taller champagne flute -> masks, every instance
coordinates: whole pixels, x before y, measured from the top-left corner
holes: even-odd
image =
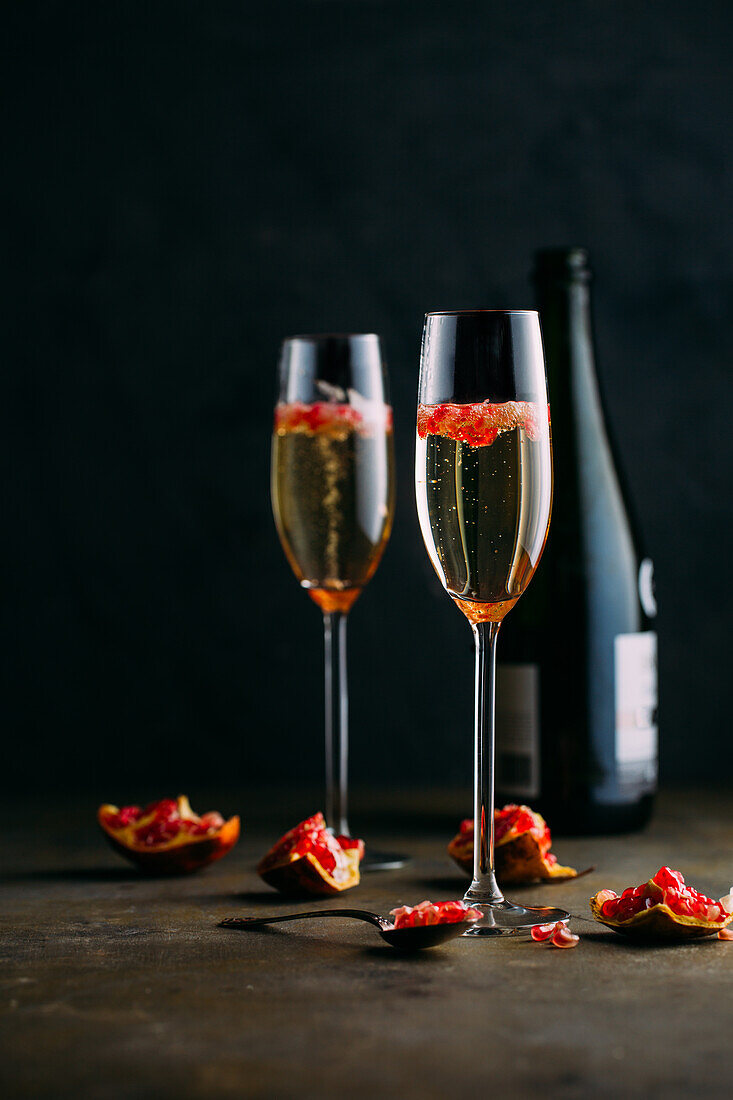
[[[478,310],[426,314],[422,345],[416,448],[416,499],[423,540],[441,583],[468,620],[475,638],[475,761],[473,881],[464,899],[485,914],[469,934],[481,935],[529,931],[536,924],[568,919],[565,911],[554,908],[527,908],[507,902],[497,884],[494,871],[494,725],[496,641],[502,621],[528,586],[544,548],[550,520],[553,481],[548,399],[539,321],[537,312]]]
[[[394,509],[394,464],[392,418],[386,372],[378,336],[371,334],[299,336],[282,343],[272,448],[271,483],[274,516],[281,543],[295,576],[323,613],[325,642],[326,822],[334,832],[351,836],[347,815],[348,709],[346,649],[346,616],[377,568],[390,534]],[[367,844],[364,866],[371,869],[401,866],[403,857],[374,852]]]

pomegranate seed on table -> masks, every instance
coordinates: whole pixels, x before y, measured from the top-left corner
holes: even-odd
[[[554,932],[556,925],[553,923],[549,924],[539,925],[533,927],[530,934],[532,939],[537,942],[543,942],[549,938]]]
[[[579,936],[572,933],[563,923],[558,923],[552,935],[551,943],[554,947],[561,948],[574,948],[579,943]]]
[[[548,942],[548,946],[560,948],[569,948],[577,946],[580,937],[572,933],[564,921],[535,926],[531,930],[531,938],[536,942]]]

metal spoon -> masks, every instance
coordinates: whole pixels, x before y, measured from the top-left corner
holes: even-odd
[[[236,918],[228,918],[219,922],[219,927],[240,930],[245,930],[280,922],[325,917],[344,917],[359,920],[370,924],[377,928],[382,938],[391,946],[401,951],[410,952],[437,946],[461,935],[473,926],[471,921],[454,922],[395,929],[389,919],[370,912],[356,909],[332,909],[296,913],[266,917]]]

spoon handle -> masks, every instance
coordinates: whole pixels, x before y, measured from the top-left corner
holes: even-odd
[[[237,917],[227,918],[219,922],[219,927],[234,929],[244,929],[281,922],[323,917],[345,917],[360,920],[373,925],[381,930],[382,922],[378,916],[369,912],[356,909],[331,909],[302,912],[264,917]]]

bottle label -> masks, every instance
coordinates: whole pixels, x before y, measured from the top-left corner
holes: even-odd
[[[509,796],[524,799],[536,798],[540,790],[539,674],[539,666],[535,664],[500,664],[497,669],[496,694],[496,786]]]
[[[656,785],[658,749],[657,708],[657,635],[653,631],[617,635],[614,640],[615,678],[615,752],[620,781],[633,782],[645,791],[653,791]]]

